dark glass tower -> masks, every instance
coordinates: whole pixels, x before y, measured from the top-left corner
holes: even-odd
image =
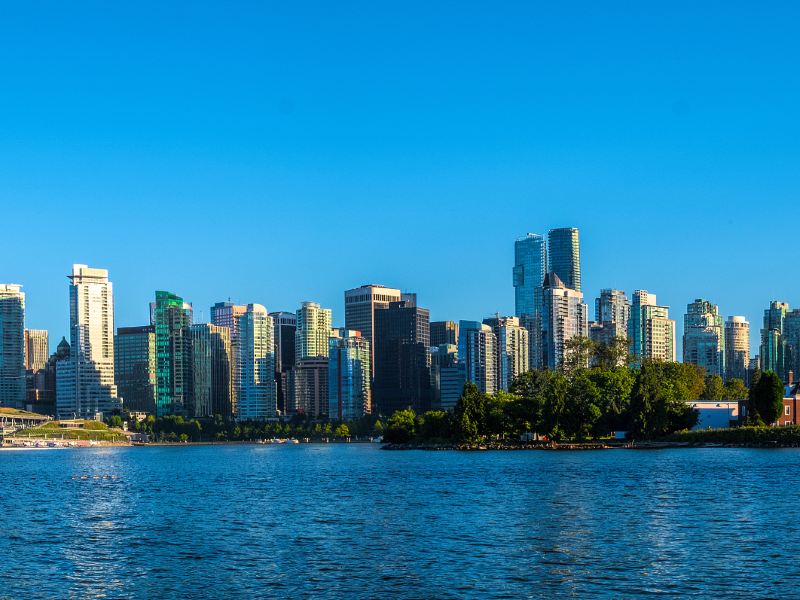
[[[567,288],[581,292],[581,278],[579,232],[577,228],[559,228],[550,230],[548,236],[548,246],[549,272],[554,272]]]

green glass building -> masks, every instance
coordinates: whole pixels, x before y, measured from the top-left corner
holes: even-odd
[[[156,363],[156,416],[177,415],[188,416],[192,394],[192,363],[191,350],[192,338],[190,328],[192,321],[192,309],[190,304],[184,302],[183,298],[166,291],[156,291],[156,301],[151,307],[151,318],[155,331]]]

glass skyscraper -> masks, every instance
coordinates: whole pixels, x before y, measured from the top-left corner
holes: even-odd
[[[358,332],[341,329],[334,329],[329,340],[329,349],[328,376],[329,390],[328,397],[329,403],[328,416],[332,419],[349,421],[358,419],[371,412],[371,403],[370,380],[371,375],[369,342]]]
[[[0,406],[19,408],[23,407],[26,397],[25,352],[25,294],[21,290],[22,286],[13,284],[0,284]]]
[[[567,288],[581,291],[581,276],[579,232],[577,228],[559,228],[548,231],[548,246],[549,272],[554,272]]]
[[[514,250],[513,284],[515,289],[515,314],[520,317],[526,315],[530,316],[540,314],[542,307],[542,287],[547,265],[547,254],[544,236],[530,232],[526,236],[515,241]]]
[[[190,416],[189,406],[192,396],[192,385],[191,336],[192,312],[191,305],[184,302],[183,298],[166,291],[156,291],[156,300],[151,311],[153,324],[155,331],[156,357],[156,416],[175,415]]]
[[[155,328],[151,326],[128,327],[119,327],[115,339],[115,378],[119,394],[123,400],[125,408],[130,411],[140,411],[155,414],[156,359]]]

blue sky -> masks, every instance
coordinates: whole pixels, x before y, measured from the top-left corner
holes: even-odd
[[[567,225],[581,228],[584,286],[590,306],[601,287],[649,290],[670,307],[680,326],[687,301],[704,296],[719,304],[724,314],[745,314],[751,321],[754,347],[763,309],[772,298],[800,304],[793,276],[799,255],[791,225],[798,202],[798,8],[789,2],[540,3],[320,2],[65,3],[27,2],[5,6],[0,26],[0,185],[3,225],[0,279],[26,286],[29,326],[49,328],[53,347],[68,326],[67,278],[72,262],[108,268],[115,285],[117,326],[144,324],[155,288],[177,292],[194,304],[198,321],[218,299],[263,303],[270,310],[294,310],[302,300],[316,300],[334,309],[334,322],[343,323],[343,289],[372,281],[417,292],[434,319],[472,319],[513,311],[513,239]]]

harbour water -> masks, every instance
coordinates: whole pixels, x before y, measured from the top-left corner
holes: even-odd
[[[725,449],[475,452],[383,451],[371,444],[109,448],[0,452],[0,598],[284,598],[549,598],[714,597],[718,598],[797,597],[800,580],[800,534],[795,516],[800,486],[800,450]]]

